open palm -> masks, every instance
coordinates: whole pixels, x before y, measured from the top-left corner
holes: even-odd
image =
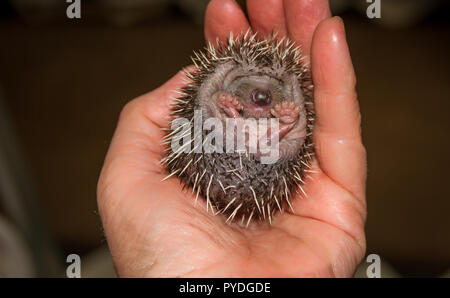
[[[102,171],[98,186],[98,204],[110,250],[119,276],[149,276],[246,277],[351,276],[365,253],[364,223],[366,214],[365,197],[366,157],[360,134],[360,115],[355,90],[355,77],[346,42],[343,24],[339,18],[331,18],[327,1],[267,0],[247,0],[250,23],[234,0],[212,0],[208,7],[206,16],[205,33],[207,40],[224,39],[231,32],[238,34],[249,29],[264,35],[274,30],[300,44],[311,63],[315,88],[315,103],[317,119],[314,134],[316,157],[313,170],[304,188],[308,195],[306,198],[293,198],[293,212],[289,211],[275,216],[271,225],[256,225],[246,229],[226,224],[223,218],[207,213],[203,199],[196,203],[190,190],[183,189],[176,177],[161,181],[167,174],[159,162],[165,154],[160,142],[164,134],[162,128],[168,127],[170,106],[176,90],[183,85],[185,77],[182,71],[159,88],[130,102],[123,110]]]

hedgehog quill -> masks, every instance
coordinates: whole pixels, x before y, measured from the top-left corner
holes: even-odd
[[[277,39],[274,34],[263,40],[248,32],[236,37],[230,36],[224,44],[217,43],[216,48],[210,43],[202,52],[194,52],[193,61],[197,69],[187,74],[188,81],[175,100],[171,116],[171,129],[163,139],[168,148],[168,155],[162,160],[170,176],[177,176],[185,187],[190,187],[192,192],[206,200],[206,208],[215,214],[222,213],[227,222],[236,222],[247,227],[252,221],[266,221],[271,222],[276,213],[292,207],[291,202],[296,195],[307,196],[303,189],[305,177],[314,155],[313,134],[314,121],[313,86],[310,71],[303,58],[300,48],[287,38]],[[276,145],[276,160],[266,161],[269,151],[264,151],[262,144]],[[222,125],[227,129],[217,129]],[[257,145],[250,140],[258,140]]]

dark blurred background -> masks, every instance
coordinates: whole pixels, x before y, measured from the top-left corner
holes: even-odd
[[[189,65],[191,52],[204,46],[202,22],[207,0],[81,0],[81,19],[67,19],[65,0],[1,0],[0,7],[0,276],[65,276],[66,256],[73,253],[81,255],[83,267],[82,276],[114,276],[96,205],[96,185],[100,170],[121,109],[128,101],[159,86],[184,66]],[[367,254],[377,253],[383,261],[384,276],[450,276],[450,184],[448,171],[450,167],[450,80],[450,6],[447,1],[413,0],[381,0],[381,19],[369,19],[366,14],[366,0],[331,1],[333,13],[344,17],[350,49],[358,79],[358,92],[363,118],[363,134],[368,153],[368,187]]]

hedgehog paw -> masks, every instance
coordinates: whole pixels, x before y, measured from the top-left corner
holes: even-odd
[[[279,118],[280,122],[283,124],[293,124],[294,122],[298,120],[300,109],[300,107],[295,105],[295,103],[291,101],[284,101],[280,104],[276,104],[274,108],[271,109],[271,112],[274,117]]]
[[[239,111],[243,109],[243,107],[239,101],[237,97],[230,93],[222,92],[217,96],[217,100],[218,104],[224,111],[227,115],[228,116],[232,118],[240,118]]]

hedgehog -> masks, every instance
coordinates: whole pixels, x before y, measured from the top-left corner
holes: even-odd
[[[167,156],[162,160],[168,173],[167,178],[176,175],[185,188],[190,188],[196,202],[200,195],[206,202],[206,209],[216,215],[223,214],[227,223],[235,222],[246,227],[252,222],[271,222],[276,213],[282,213],[289,208],[293,213],[292,200],[296,196],[307,197],[303,187],[314,156],[313,132],[315,116],[311,73],[300,47],[287,37],[279,38],[274,33],[261,39],[257,33],[248,32],[235,37],[231,33],[225,42],[208,43],[202,51],[194,52],[192,59],[196,70],[186,72],[187,82],[178,92],[179,96],[175,98],[171,115],[171,126],[163,141],[167,148]],[[270,145],[271,150],[263,150],[262,144]]]

